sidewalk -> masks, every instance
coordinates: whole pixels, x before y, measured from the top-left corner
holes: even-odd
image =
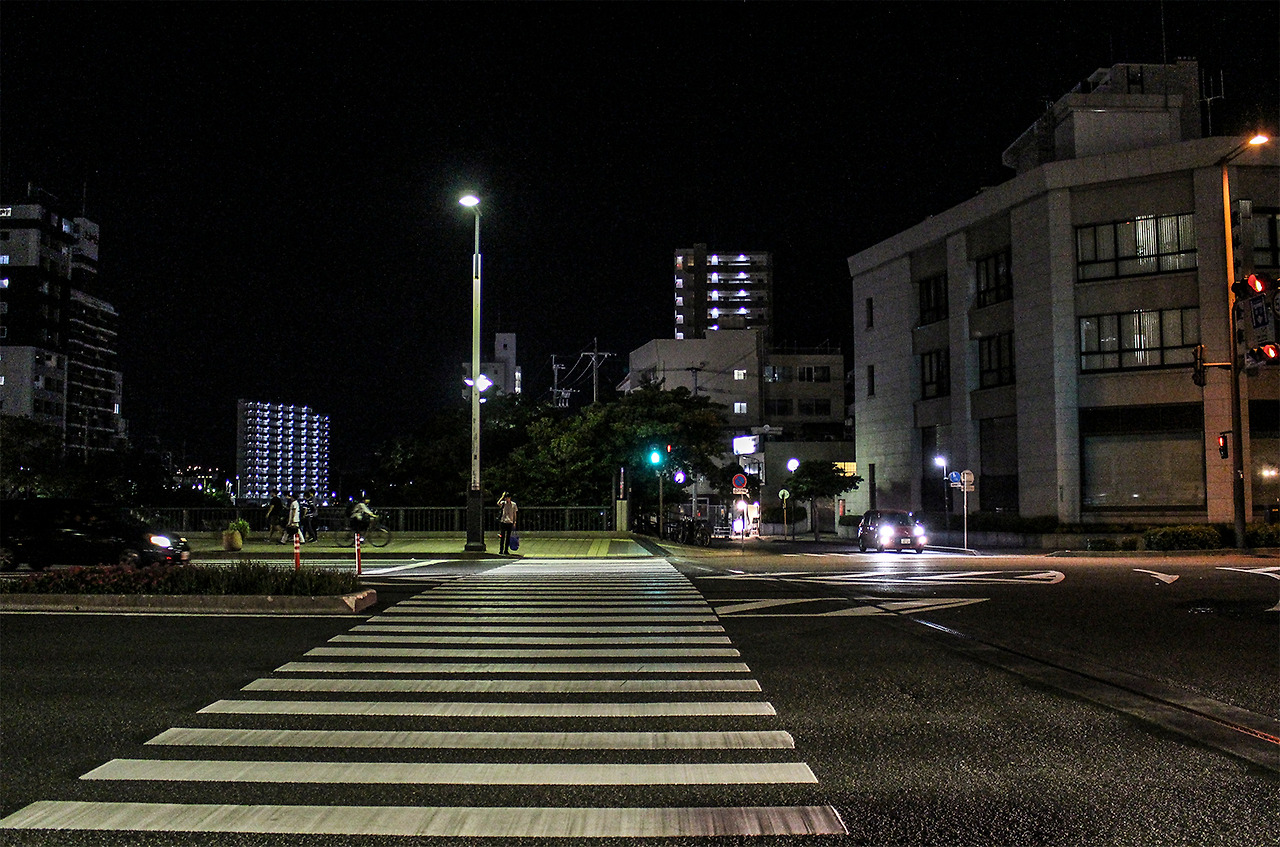
[[[655,553],[637,538],[625,533],[548,534],[521,536],[518,554],[519,558],[578,558],[645,557]],[[508,560],[515,557],[499,555],[499,541],[496,534],[485,536],[486,552],[465,552],[465,535],[460,534],[396,535],[386,547],[376,548],[366,545],[361,547],[361,559],[366,560],[382,558],[432,558]],[[185,536],[190,544],[193,562],[234,561],[243,558],[293,558],[293,546],[264,540],[261,532],[245,543],[240,551],[222,550],[220,533],[190,533]],[[354,548],[339,546],[324,533],[317,541],[301,544],[300,554],[304,562],[310,559],[333,559],[354,560]]]

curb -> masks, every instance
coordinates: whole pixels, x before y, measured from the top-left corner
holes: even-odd
[[[368,589],[353,594],[326,596],[228,595],[89,595],[67,594],[10,594],[0,597],[0,611],[72,611],[131,612],[142,611],[165,612],[245,612],[273,614],[356,614],[377,603],[376,590]]]

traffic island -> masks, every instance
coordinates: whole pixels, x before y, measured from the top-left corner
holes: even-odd
[[[284,595],[156,595],[134,594],[0,594],[0,611],[219,613],[301,614],[357,614],[377,603],[376,590],[367,589],[350,594],[322,596]]]

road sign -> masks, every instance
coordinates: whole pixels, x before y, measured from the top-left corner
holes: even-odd
[[[966,469],[961,472],[959,481],[965,485],[972,485],[974,481],[974,475],[972,471]]]
[[[949,481],[953,484],[959,484],[961,480],[959,471],[953,471],[948,474]]]
[[[785,500],[790,497],[790,492],[785,488],[779,490],[778,495],[781,499]]]
[[[747,479],[744,474],[738,473],[733,476],[732,480],[732,484],[735,489],[740,488],[745,488],[747,485]]]

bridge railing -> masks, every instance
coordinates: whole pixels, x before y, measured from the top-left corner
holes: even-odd
[[[212,532],[224,530],[233,519],[246,519],[254,531],[266,530],[266,510],[261,506],[239,507],[162,508],[145,510],[146,517],[157,527],[180,532]],[[598,507],[569,506],[520,506],[517,526],[524,532],[554,532],[613,531],[613,509]],[[416,507],[382,506],[375,509],[382,524],[393,531],[413,534],[466,532],[466,507]],[[319,529],[346,527],[348,510],[344,507],[319,507],[316,522]],[[486,506],[484,513],[484,526],[486,531],[496,532],[498,528],[498,508]]]

